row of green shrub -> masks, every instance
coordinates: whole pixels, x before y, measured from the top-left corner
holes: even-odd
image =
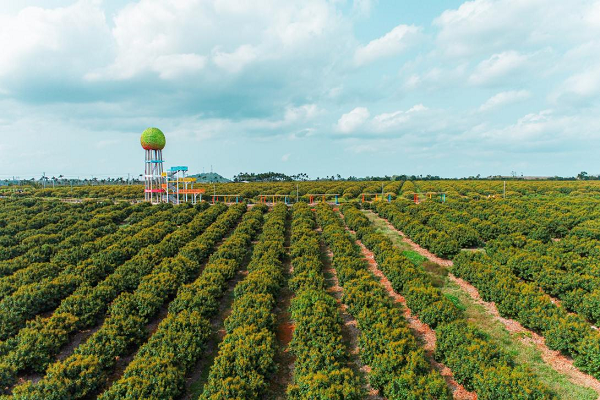
[[[22,200],[18,201],[11,201],[3,200],[0,209],[0,243],[1,247],[0,260],[5,260],[20,254],[28,249],[19,250],[14,253],[10,249],[19,245],[21,241],[40,234],[61,233],[58,229],[62,226],[69,226],[62,223],[66,220],[76,222],[79,216],[88,215],[99,209],[105,208],[109,204],[99,202],[71,205],[56,201],[50,202]],[[35,241],[40,239],[31,239]]]
[[[71,210],[66,210],[61,214],[62,218],[56,224],[47,225],[38,231],[29,231],[30,235],[26,236],[22,233],[19,238],[19,243],[11,247],[3,247],[0,253],[4,255],[4,260],[0,262],[0,277],[9,275],[18,270],[32,263],[48,261],[55,252],[68,247],[71,242],[65,240],[82,232],[89,229],[103,227],[112,223],[121,223],[131,212],[131,206],[125,204],[113,205],[115,204],[103,205],[99,204],[95,210],[87,212],[81,207]]]
[[[501,236],[487,245],[486,252],[494,262],[508,267],[515,275],[524,280],[535,284],[548,294],[559,298],[566,309],[578,313],[594,324],[600,324],[600,260],[594,256],[577,254],[568,244],[560,243],[544,243],[539,241],[528,239],[521,235],[513,234]],[[577,237],[574,241],[582,241]]]
[[[415,218],[408,213],[404,212],[398,212],[398,206],[404,203],[401,201],[391,203],[380,202],[373,205],[377,212],[389,220],[395,227],[411,237],[415,241],[435,254],[440,257],[447,258],[456,255],[461,249],[461,245],[459,241],[448,234],[446,230],[438,230],[431,227]]]
[[[119,220],[97,228],[92,228],[74,235],[62,242],[68,242],[68,245],[62,245],[63,249],[56,252],[48,262],[32,263],[10,275],[0,278],[0,300],[26,285],[39,282],[44,279],[53,278],[67,268],[71,268],[84,260],[116,243],[126,239],[143,229],[152,226],[143,220],[158,210],[159,208],[134,206],[131,210],[132,212],[125,221],[129,225],[123,229],[118,227]]]
[[[356,318],[360,332],[359,340],[360,356],[363,364],[370,366],[369,380],[372,387],[378,390],[387,399],[436,399],[451,399],[451,395],[442,377],[430,367],[423,348],[411,332],[400,308],[387,293],[381,284],[368,269],[365,259],[354,240],[345,229],[340,219],[328,205],[322,204],[317,207],[317,219],[323,230],[324,237],[333,254],[333,265],[344,291],[342,302],[348,306],[348,311]]]
[[[321,258],[319,235],[315,230],[315,217],[309,206],[302,203],[293,205],[293,213],[291,241],[291,251],[293,274],[288,284],[295,294],[290,307],[294,327],[293,336],[289,349],[295,356],[293,382],[288,386],[287,394],[290,399],[362,399],[365,394],[359,378],[349,366],[348,349],[344,343],[341,328],[343,323],[336,300],[326,292],[326,288]]]
[[[216,245],[239,220],[241,216],[246,210],[246,204],[241,204],[230,208],[208,227],[212,219],[200,214],[184,227],[170,236],[174,239],[162,244],[163,248],[155,263],[136,277],[130,276],[130,288],[124,288],[109,305],[107,315],[100,329],[91,335],[84,344],[77,347],[72,355],[61,361],[57,361],[49,367],[44,378],[35,383],[28,382],[13,389],[13,397],[19,399],[39,398],[54,399],[77,399],[91,395],[105,384],[118,359],[127,355],[146,335],[145,327],[182,284],[191,281],[200,270],[200,265],[213,252]],[[193,260],[186,256],[194,254]],[[211,207],[208,213],[214,212]]]
[[[399,209],[416,220],[438,230],[446,230],[451,226],[447,222],[464,225],[475,230],[481,239],[485,241],[491,240],[503,234],[519,233],[529,238],[547,242],[552,238],[561,238],[569,234],[580,233],[580,236],[594,238],[595,230],[593,223],[600,215],[597,209],[597,200],[590,198],[569,199],[557,197],[490,199],[475,200],[450,196],[445,203],[441,203],[427,200],[418,204],[406,200],[394,202]]]
[[[75,266],[69,266],[56,276],[51,276],[41,281],[21,286],[17,291],[6,297],[0,303],[0,339],[5,340],[16,334],[25,324],[29,320],[40,313],[51,310],[58,306],[59,302],[72,293],[79,287],[83,285],[92,285],[104,278],[119,265],[133,256],[141,249],[149,244],[156,243],[161,239],[149,228],[162,220],[158,218],[165,217],[160,215],[156,218],[148,218],[148,224],[144,224],[140,229],[134,228],[132,232],[133,236],[126,237],[110,246],[105,250]],[[193,209],[182,211],[190,220],[197,211]]]
[[[455,252],[444,252],[442,245],[428,234],[427,228],[431,226],[439,230],[445,229],[451,235],[456,226],[452,222],[469,224],[487,241],[486,250],[498,263],[508,266],[518,277],[536,284],[547,293],[560,299],[567,310],[578,313],[594,324],[600,324],[600,243],[596,237],[598,226],[592,216],[600,216],[592,201],[572,201],[559,205],[552,199],[525,201],[451,201],[444,205],[428,202],[416,205],[400,201],[389,204],[376,204],[375,208],[398,228],[403,230],[416,241],[441,256],[453,256]],[[550,241],[551,237],[563,237],[559,242]],[[489,226],[493,226],[493,234],[489,234]],[[438,221],[453,221],[441,225]]]
[[[241,266],[250,249],[252,239],[256,237],[261,228],[266,207],[258,206],[245,214],[242,220],[231,235],[210,258],[202,273],[193,283],[180,287],[174,301],[170,303],[168,315],[159,325],[156,331],[139,350],[121,378],[98,398],[105,400],[129,398],[134,399],[154,399],[158,400],[177,398],[182,395],[185,388],[185,377],[195,365],[205,349],[207,340],[211,333],[210,319],[218,311],[218,301],[223,295],[227,287],[227,282],[232,279]],[[200,258],[194,261],[201,262],[202,254],[197,254]]]
[[[59,216],[61,212],[68,209],[69,205],[58,201],[50,202],[46,202],[34,199],[20,199],[16,200],[3,198],[0,204],[0,245],[5,246],[11,246],[18,243],[17,236],[22,232],[28,230],[37,230],[48,224],[55,223],[61,218]]]
[[[548,243],[553,237],[565,237],[574,226],[587,220],[583,213],[587,204],[579,204],[564,206],[552,203],[551,200],[526,202],[521,201],[489,200],[482,201],[459,199],[450,199],[445,204],[427,200],[418,204],[401,199],[390,203],[378,202],[368,206],[376,209],[381,215],[387,215],[390,210],[401,212],[394,212],[394,218],[388,218],[393,225],[407,234],[416,242],[441,257],[449,258],[457,254],[461,248],[478,247],[502,235],[518,233],[530,239]],[[577,214],[577,217],[565,218],[565,214]],[[563,208],[559,212],[553,208]]]
[[[582,370],[600,379],[600,332],[591,328],[590,324],[581,316],[574,314],[569,314],[563,307],[557,306],[548,295],[542,292],[536,284],[530,282],[526,282],[515,276],[509,267],[496,263],[488,256],[482,253],[469,253],[465,252],[456,257],[452,270],[454,274],[468,281],[476,287],[484,300],[495,302],[501,315],[507,318],[516,319],[526,327],[540,333],[544,337],[547,346],[564,354],[573,357],[575,365]]]
[[[231,313],[225,321],[226,334],[219,346],[219,350],[209,373],[208,381],[200,398],[213,400],[230,399],[243,399],[248,400],[264,398],[268,385],[268,376],[276,371],[275,358],[276,353],[275,320],[274,310],[275,299],[284,281],[283,262],[286,254],[285,247],[285,236],[288,207],[279,203],[268,216],[258,242],[255,246],[248,269],[249,273],[234,289],[234,300]]]
[[[437,332],[435,357],[451,369],[456,380],[468,389],[476,392],[479,399],[491,400],[496,399],[549,399],[553,397],[549,390],[543,385],[527,370],[515,364],[514,360],[506,353],[483,332],[468,322],[460,310],[434,286],[430,277],[422,268],[414,265],[392,242],[388,237],[376,231],[366,216],[352,206],[344,206],[343,211],[345,220],[349,227],[356,231],[357,236],[374,254],[379,267],[391,283],[395,291],[403,295],[411,312]]]
[[[106,255],[111,257],[101,257],[94,263],[89,265],[77,275],[90,277],[103,275],[105,268],[112,271],[103,281],[94,286],[94,280],[88,281],[75,280],[82,285],[62,301],[50,318],[37,318],[31,321],[15,336],[0,345],[0,351],[3,355],[3,361],[0,365],[0,377],[3,385],[8,386],[14,381],[18,372],[30,370],[42,372],[54,361],[54,357],[68,341],[71,334],[94,326],[104,314],[113,300],[121,293],[134,290],[139,284],[143,277],[147,275],[164,259],[174,256],[181,247],[199,233],[223,211],[212,208],[196,216],[194,209],[184,211],[190,220],[178,230],[175,224],[168,222],[178,211],[178,207],[171,207],[168,211],[155,214],[148,218],[161,218],[166,220],[140,232],[129,245],[144,245],[132,251],[128,247],[123,248],[118,245]],[[129,260],[122,262],[124,254]]]

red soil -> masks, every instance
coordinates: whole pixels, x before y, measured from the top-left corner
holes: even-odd
[[[522,342],[535,344],[541,354],[543,360],[558,372],[566,375],[571,382],[583,386],[591,388],[599,393],[598,399],[600,400],[600,382],[596,378],[582,372],[574,366],[571,358],[560,354],[560,352],[549,349],[545,344],[545,339],[538,334],[524,327],[518,322],[514,320],[504,318],[500,315],[494,302],[485,302],[481,297],[477,289],[469,283],[449,273],[448,278],[455,283],[472,298],[475,302],[483,307],[493,318],[502,323],[509,332],[514,335],[517,334]],[[443,266],[448,267],[453,265],[452,260],[441,259],[412,241],[401,231],[397,229],[388,221],[384,219],[388,227],[401,235],[404,242],[410,245],[412,250],[422,255],[431,261]]]
[[[337,275],[337,271],[333,267],[331,261],[333,257],[333,253],[321,241],[321,250],[325,253],[326,257],[324,261],[324,272],[330,275],[329,281],[330,285],[327,290],[336,300],[339,306],[344,324],[342,331],[343,338],[348,344],[351,360],[359,371],[366,377],[371,371],[371,367],[362,363],[359,354],[360,351],[358,341],[360,334],[357,321],[347,310],[347,305],[342,303],[343,289],[340,285]],[[364,379],[367,381],[364,387],[367,393],[366,400],[384,400],[377,389],[372,388],[368,382],[368,379]],[[316,230],[321,232],[320,227]]]
[[[369,269],[375,276],[379,278],[380,282],[391,297],[398,303],[403,305],[405,319],[406,319],[413,334],[423,342],[427,358],[432,367],[437,370],[446,382],[452,393],[454,399],[461,400],[476,400],[478,395],[467,390],[460,384],[454,380],[452,372],[449,368],[435,360],[433,356],[436,342],[436,333],[427,325],[420,321],[416,315],[413,315],[411,310],[407,306],[404,297],[395,292],[390,282],[378,267],[374,254],[359,240],[355,241],[360,247],[364,257],[368,260]],[[355,233],[352,231],[347,228],[350,232]]]

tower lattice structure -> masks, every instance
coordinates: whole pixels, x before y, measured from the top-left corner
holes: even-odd
[[[162,150],[146,149],[145,152],[145,200],[154,203],[159,203],[163,201],[165,191],[164,187],[165,183],[165,177],[163,173],[163,165],[164,161],[162,158]]]

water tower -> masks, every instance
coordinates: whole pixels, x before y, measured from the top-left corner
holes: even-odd
[[[146,129],[142,134],[140,139],[142,147],[145,149],[145,173],[144,177],[145,183],[145,200],[154,203],[158,203],[163,201],[163,195],[165,192],[165,178],[163,172],[163,167],[162,150],[165,146],[166,140],[162,131],[157,128],[152,127]]]

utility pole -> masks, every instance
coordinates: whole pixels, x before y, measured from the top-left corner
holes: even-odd
[[[299,186],[297,182],[296,186],[296,190],[297,188],[296,193],[297,191],[296,196],[296,203],[298,203],[299,199],[299,190],[298,188]]]
[[[504,200],[506,197],[506,181],[504,181],[504,185],[503,196]]]

